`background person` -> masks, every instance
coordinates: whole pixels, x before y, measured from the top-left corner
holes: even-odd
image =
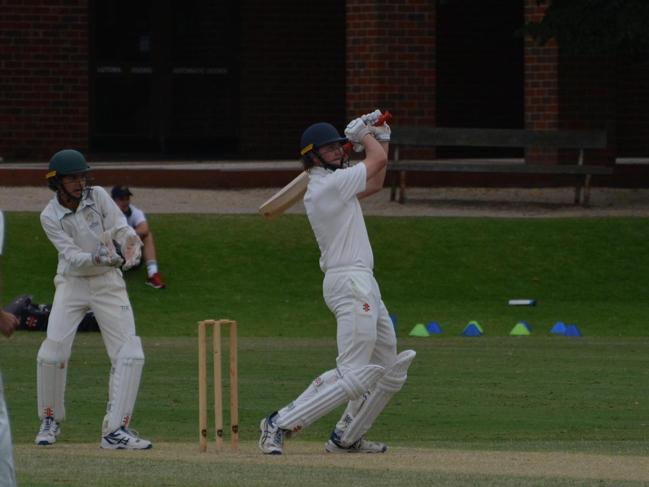
[[[325,275],[323,285],[324,300],[336,318],[338,355],[335,368],[322,374],[294,401],[261,421],[259,447],[266,454],[282,454],[284,437],[301,430],[340,405],[347,403],[347,407],[324,447],[329,453],[384,453],[387,449],[386,444],[365,440],[364,436],[390,399],[405,383],[407,370],[415,355],[415,351],[407,350],[397,355],[395,331],[373,274],[373,256],[359,200],[381,190],[385,178],[390,130],[388,126],[372,127],[381,114],[379,110],[349,122],[345,132],[347,138],[341,137],[330,123],[317,123],[306,129],[301,138],[302,165],[309,171],[309,184],[303,200],[307,215],[321,252],[320,266]],[[347,140],[365,149],[365,160],[350,167],[342,145]]]
[[[157,289],[161,289],[166,287],[158,268],[154,238],[153,234],[150,230],[146,217],[143,211],[131,204],[131,197],[133,194],[127,186],[117,185],[111,189],[111,195],[125,216],[129,225],[134,228],[143,243],[142,255],[146,265],[148,278],[146,284]]]
[[[144,358],[141,342],[136,333],[133,313],[120,267],[126,270],[140,262],[141,241],[114,202],[102,187],[89,185],[89,168],[84,157],[80,152],[68,149],[57,152],[51,159],[47,176],[49,186],[56,194],[41,213],[41,224],[47,236],[58,252],[58,265],[54,281],[55,291],[45,339],[41,345],[37,357],[37,394],[38,410],[41,426],[35,440],[36,445],[53,445],[60,433],[60,423],[65,417],[64,397],[68,362],[78,324],[88,310],[94,311],[111,364],[107,410],[102,426],[101,448],[138,450],[151,448],[151,442],[140,438],[129,427],[139,387]],[[117,253],[113,241],[121,247],[123,258]]]
[[[15,487],[16,483],[15,470],[13,458],[11,433],[8,413],[4,397],[4,388],[2,378],[0,375],[0,487]],[[17,328],[19,324],[18,319],[12,314],[0,309],[0,332],[6,337],[10,337]],[[4,231],[4,215],[0,210],[0,261],[3,253]],[[0,284],[2,277],[0,274]]]

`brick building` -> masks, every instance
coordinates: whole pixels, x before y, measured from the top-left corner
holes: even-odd
[[[544,15],[536,0],[477,1],[473,0],[329,0],[325,1],[281,0],[270,2],[247,0],[158,0],[61,0],[57,2],[4,0],[0,20],[0,155],[7,161],[42,160],[63,146],[80,148],[96,160],[137,157],[165,158],[294,158],[300,131],[312,121],[327,120],[342,128],[348,116],[377,107],[391,109],[400,125],[548,129],[607,129],[610,149],[592,155],[589,162],[613,164],[617,158],[639,158],[649,156],[649,65],[620,66],[566,58],[555,44],[539,47],[513,33],[527,21]],[[442,152],[448,157],[474,155],[467,150]],[[530,153],[527,160],[549,156]]]

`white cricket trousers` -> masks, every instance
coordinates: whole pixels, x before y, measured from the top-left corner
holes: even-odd
[[[51,340],[65,344],[69,353],[79,324],[88,310],[93,311],[101,330],[101,334],[108,354],[112,363],[116,359],[119,349],[127,340],[136,333],[133,313],[121,272],[117,269],[111,268],[106,273],[95,276],[85,277],[65,276],[57,275],[54,280],[56,289],[47,328],[47,337]]]
[[[8,413],[4,397],[4,389],[1,376],[0,377],[0,487],[16,487],[16,483],[15,472],[12,449],[12,443]]]
[[[327,271],[323,283],[323,296],[328,307],[337,318],[337,339],[338,355],[336,361],[339,373],[344,375],[347,371],[371,364],[380,365],[387,368],[392,366],[396,360],[396,335],[390,316],[382,300],[378,284],[370,270],[353,267],[344,267]]]
[[[337,367],[321,374],[302,394],[291,403],[280,410],[277,422],[281,427],[290,427],[285,418],[294,410],[315,397],[323,386],[334,383],[351,370],[359,369],[370,364],[381,365],[387,369],[396,362],[396,334],[387,310],[382,301],[378,285],[371,271],[360,268],[338,268],[326,272],[323,284],[323,294],[326,304],[336,317],[337,323],[337,339],[338,355],[336,359]],[[320,395],[319,405],[314,405],[308,421],[300,424],[300,428],[311,423],[331,410],[326,407],[331,398]],[[350,401],[336,427],[342,430],[348,424],[347,417],[353,418],[363,403],[363,398]]]

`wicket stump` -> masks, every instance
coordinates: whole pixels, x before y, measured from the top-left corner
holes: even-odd
[[[219,320],[206,320],[198,322],[198,361],[199,415],[199,446],[200,452],[206,452],[207,446],[207,328],[211,326],[213,331],[212,342],[213,364],[214,408],[216,450],[221,451],[223,444],[222,362],[221,329],[226,326],[230,326],[229,347],[230,404],[231,449],[236,451],[238,447],[239,434],[238,429],[238,380],[237,357],[237,322],[232,320],[223,319]]]

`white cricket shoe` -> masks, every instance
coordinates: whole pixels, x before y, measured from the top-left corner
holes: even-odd
[[[130,450],[143,450],[152,448],[152,443],[149,441],[139,437],[138,433],[123,426],[118,429],[102,437],[100,446],[104,449],[115,449],[119,450],[123,449]]]
[[[261,436],[258,445],[260,449],[264,454],[275,455],[281,455],[283,452],[283,446],[285,431],[283,430],[273,422],[273,418],[278,413],[274,413],[268,417],[261,420],[260,426]]]
[[[48,416],[43,419],[38,433],[35,439],[35,444],[45,446],[54,444],[58,435],[60,434],[60,430],[59,423],[55,421],[53,417]]]
[[[361,438],[348,447],[341,446],[332,436],[325,445],[325,449],[327,453],[383,453],[387,451],[388,447],[383,443],[370,441],[363,438]]]

